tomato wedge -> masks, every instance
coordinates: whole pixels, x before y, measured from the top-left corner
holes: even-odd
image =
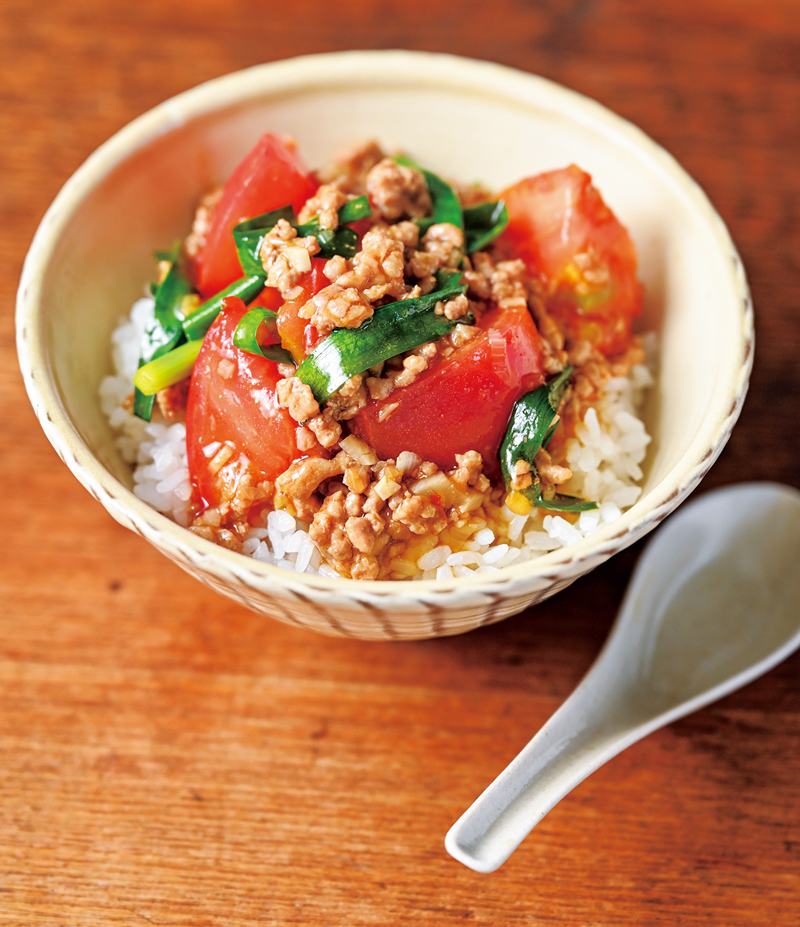
[[[545,173],[520,181],[500,194],[509,211],[509,225],[497,241],[515,256],[522,258],[545,285],[547,307],[571,339],[586,339],[608,356],[624,349],[629,341],[632,321],[641,312],[642,288],[636,276],[637,262],[635,247],[627,231],[608,207],[592,184],[591,176],[572,164],[566,168]]]
[[[203,298],[208,299],[241,276],[242,272],[231,231],[238,222],[289,204],[299,207],[314,193],[317,184],[303,166],[296,151],[280,138],[270,133],[265,133],[238,166],[225,184],[221,197],[214,208],[204,247],[196,258],[196,284]]]
[[[350,421],[351,430],[373,447],[382,459],[395,458],[404,450],[412,451],[446,469],[456,466],[455,455],[474,449],[482,454],[485,472],[492,477],[499,473],[498,452],[514,403],[520,396],[544,383],[542,340],[528,311],[518,307],[491,310],[481,321],[482,333],[424,372],[411,385],[396,390],[384,400],[372,401]],[[398,407],[386,414],[396,402]]]
[[[274,362],[241,350],[233,344],[233,334],[238,323],[247,310],[239,298],[229,298],[206,336],[194,367],[188,396],[186,425],[189,469],[193,486],[205,505],[214,506],[235,491],[237,483],[245,473],[256,483],[275,479],[299,454],[296,443],[296,424],[285,409],[279,407],[275,388],[280,375]],[[215,457],[225,444],[233,451],[220,470],[216,470]]]

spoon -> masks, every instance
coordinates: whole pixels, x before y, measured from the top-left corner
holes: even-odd
[[[773,668],[800,645],[800,490],[772,483],[745,483],[710,492],[680,509],[659,531],[640,558],[611,634],[597,659],[575,691],[514,760],[459,819],[445,837],[445,848],[454,858],[478,872],[493,872],[508,858],[535,825],[573,788],[615,755],[653,731],[728,694]]]

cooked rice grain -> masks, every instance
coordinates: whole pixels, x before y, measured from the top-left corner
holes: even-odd
[[[451,579],[492,572],[573,544],[620,517],[622,511],[635,503],[641,494],[642,463],[651,439],[637,413],[644,390],[653,383],[649,367],[638,364],[627,377],[611,377],[597,405],[589,408],[567,445],[567,459],[574,476],[559,489],[565,493],[599,501],[598,509],[581,513],[574,524],[562,516],[535,510],[531,516],[519,516],[504,508],[501,523],[488,526],[484,520],[476,520],[457,551],[445,544],[428,548],[414,561],[398,559],[392,562],[394,579]],[[123,458],[133,465],[134,494],[184,527],[190,523],[191,486],[187,461],[185,426],[181,421],[170,425],[155,420],[148,424],[133,416],[126,406],[138,360],[138,349],[152,300],[143,298],[135,303],[128,318],[122,320],[112,335],[112,357],[115,375],[105,378],[100,387],[101,406],[115,435],[116,445]],[[282,510],[268,512],[260,525],[253,526],[243,540],[242,554],[285,569],[334,577],[340,575],[324,562],[308,535],[307,526]]]

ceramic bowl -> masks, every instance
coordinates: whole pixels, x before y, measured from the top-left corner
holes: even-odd
[[[742,265],[725,227],[701,190],[668,154],[636,128],[594,102],[544,79],[487,63],[440,55],[394,52],[351,52],[300,58],[260,66],[211,81],[166,102],[132,122],[95,152],[64,186],[40,225],[26,260],[17,300],[18,352],[28,394],[47,437],[76,477],[119,523],[143,536],[173,561],[211,587],[256,610],[283,621],[324,632],[367,639],[413,639],[454,634],[500,620],[559,591],[650,531],[693,490],[720,452],[738,416],[745,395],[753,352],[752,310]],[[295,136],[308,165],[321,165],[341,144],[375,136],[386,148],[402,148],[435,171],[464,180],[479,179],[494,190],[525,176],[574,162],[588,171],[637,244],[647,301],[641,328],[659,331],[659,373],[643,416],[654,439],[645,466],[644,490],[639,502],[592,537],[528,563],[465,579],[405,583],[352,581],[297,574],[254,561],[197,538],[147,506],[132,493],[131,471],[117,453],[97,396],[101,379],[110,372],[109,336],[151,275],[153,250],[185,235],[200,195],[225,179],[263,130]]]

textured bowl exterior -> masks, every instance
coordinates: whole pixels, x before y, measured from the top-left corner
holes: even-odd
[[[350,52],[296,59],[257,67],[212,81],[167,102],[134,121],[92,155],[63,188],[39,227],[26,260],[17,300],[17,349],[27,391],[46,436],[75,476],[121,525],[133,530],[202,582],[259,612],[315,631],[364,639],[405,640],[456,634],[500,620],[556,593],[650,531],[691,493],[720,453],[742,408],[753,358],[753,312],[743,268],[726,228],[700,189],[666,153],[640,131],[592,101],[542,79],[484,62],[410,52]],[[641,499],[617,521],[575,545],[493,573],[449,581],[367,583],[292,573],[222,549],[177,526],[133,496],[130,470],[120,460],[96,398],[101,377],[109,372],[108,335],[147,277],[151,251],[187,229],[195,201],[210,185],[222,181],[259,133],[268,128],[296,135],[311,164],[319,164],[341,142],[374,135],[390,147],[402,145],[434,168],[465,180],[479,176],[494,187],[572,160],[589,169],[607,200],[630,228],[639,248],[649,305],[647,324],[659,328],[661,376],[646,417],[655,439]],[[70,347],[64,335],[79,314],[97,318],[95,343]],[[124,207],[131,217],[130,241],[114,242],[110,220]],[[396,130],[397,113],[408,115],[407,124]]]

